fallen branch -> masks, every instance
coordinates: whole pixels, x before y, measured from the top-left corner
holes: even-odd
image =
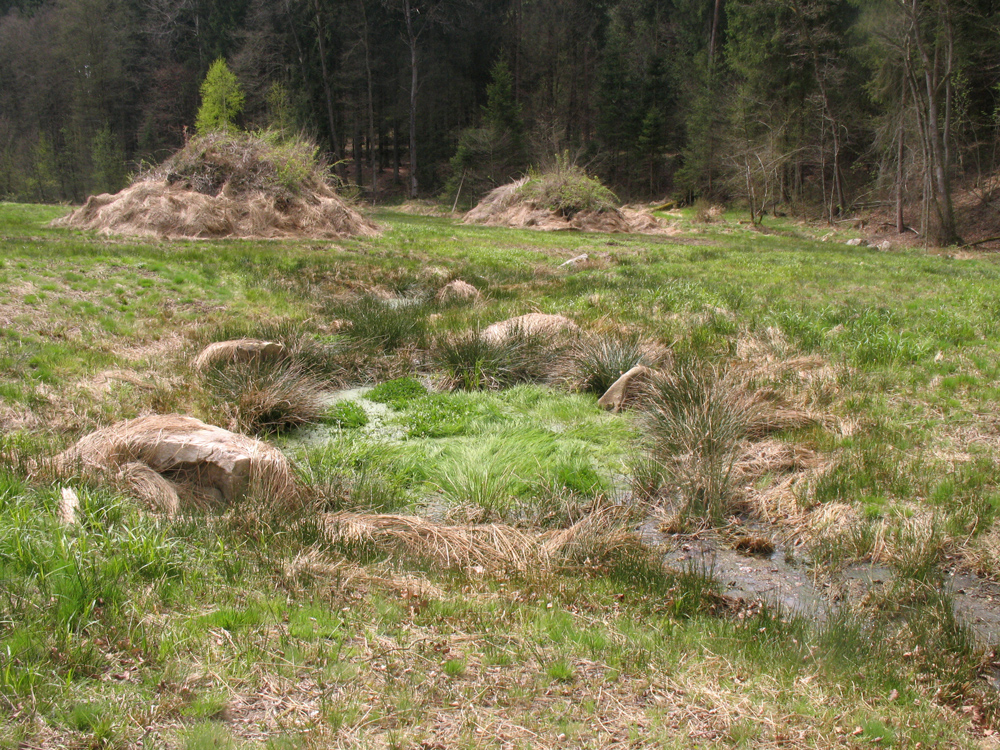
[[[1000,241],[1000,236],[993,236],[984,239],[978,240],[974,242],[970,242],[960,245],[959,248],[963,249],[987,243],[996,241]]]

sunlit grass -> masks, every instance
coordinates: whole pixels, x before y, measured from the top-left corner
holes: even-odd
[[[995,438],[1000,266],[992,256],[957,259],[909,248],[886,253],[844,245],[848,232],[821,243],[826,230],[769,218],[770,235],[748,230],[732,213],[699,225],[685,208],[683,236],[614,236],[470,227],[449,219],[380,211],[381,238],[335,242],[164,242],[95,237],[46,227],[64,208],[0,204],[0,415],[1,450],[0,545],[0,745],[135,746],[145,741],[180,747],[260,747],[242,721],[266,704],[286,712],[264,729],[271,747],[375,746],[608,746],[777,745],[805,738],[813,745],[972,746],[974,711],[992,718],[978,675],[982,656],[934,586],[959,558],[990,576],[1000,571],[995,523],[1000,507]],[[818,627],[775,609],[730,604],[709,570],[670,571],[628,551],[587,554],[558,571],[434,573],[372,547],[336,548],[325,544],[320,519],[327,512],[426,514],[459,524],[502,522],[540,535],[558,533],[600,506],[626,501],[638,428],[632,417],[599,411],[594,394],[569,394],[560,383],[590,381],[596,392],[634,356],[602,357],[599,378],[571,372],[553,386],[446,392],[431,344],[531,310],[567,314],[599,341],[654,341],[679,357],[723,368],[768,358],[798,363],[759,387],[805,394],[824,419],[816,427],[776,437],[827,462],[785,509],[805,513],[845,507],[858,517],[852,528],[817,535],[810,550],[820,575],[877,555],[895,577],[892,585]],[[64,528],[55,517],[61,487],[36,480],[29,462],[93,426],[152,411],[203,408],[187,363],[202,345],[227,336],[305,337],[311,364],[330,388],[410,377],[422,386],[405,397],[335,402],[315,429],[280,438],[311,496],[313,516],[248,523],[239,507],[227,515],[157,519],[114,490],[79,483],[81,524]],[[468,279],[485,295],[474,305],[416,308],[413,315],[350,316],[351,299],[428,298],[449,278]],[[371,326],[349,353],[340,346],[358,321]],[[579,272],[558,267],[583,251],[594,260]],[[140,384],[99,378],[106,371],[126,371]],[[824,391],[809,380],[821,367],[830,372]],[[525,731],[493,742],[513,725]]]

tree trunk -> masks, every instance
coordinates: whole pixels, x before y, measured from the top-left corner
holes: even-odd
[[[355,124],[352,153],[355,164],[355,183],[359,188],[363,188],[363,160],[362,147],[363,137],[361,133],[360,125],[356,120]]]
[[[375,152],[376,137],[373,95],[373,81],[369,40],[369,29],[365,4],[364,0],[359,0],[363,22],[363,34],[368,102],[368,126],[369,152],[372,174],[371,180],[372,200],[374,204],[378,187],[378,175],[380,164],[381,151]]]
[[[937,221],[935,240],[939,245],[961,244],[961,239],[958,234],[953,209],[950,180],[950,151],[948,142],[950,135],[951,88],[950,84],[953,62],[953,31],[949,17],[945,19],[945,60],[943,72],[939,68],[939,50],[935,49],[933,59],[921,34],[918,0],[913,0],[911,8],[911,21],[913,35],[923,68],[923,82],[926,93],[927,112],[924,119],[931,163],[933,200]],[[941,119],[942,103],[946,114],[943,125]],[[941,101],[942,88],[944,93],[945,101]]]
[[[394,183],[398,184],[400,180],[400,154],[399,131],[399,124],[398,120],[393,120],[393,167]]]
[[[515,24],[515,35],[513,55],[513,93],[515,102],[520,102],[521,68],[521,52],[523,0],[516,0],[514,10]]]
[[[713,67],[716,42],[718,35],[718,28],[720,21],[721,7],[724,0],[715,0],[714,7],[713,18],[710,35],[709,51],[708,66],[710,75]]]
[[[410,0],[403,0],[404,11],[407,31],[407,39],[410,52],[411,76],[409,115],[409,158],[410,180],[410,198],[416,198],[418,193],[417,166],[418,166],[416,135],[416,112],[418,77],[417,54],[417,37],[414,32],[412,20],[412,11]]]
[[[324,35],[324,29],[321,18],[319,0],[314,0],[314,4],[317,29],[317,35],[321,65],[321,70],[327,108],[327,114],[331,140],[331,148],[337,169],[340,169],[341,156],[336,127],[332,91],[330,86],[326,60],[325,47],[323,39]]]
[[[898,132],[896,181],[895,190],[896,216],[896,225],[897,233],[902,234],[906,231],[903,212],[904,188],[904,169],[905,147],[904,139],[905,131],[905,114],[907,94],[907,88],[904,80],[899,117],[900,117]]]

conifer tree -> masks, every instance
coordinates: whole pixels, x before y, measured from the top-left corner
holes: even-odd
[[[202,102],[197,115],[196,124],[197,132],[201,135],[216,131],[228,131],[234,128],[234,121],[244,107],[244,93],[235,75],[230,71],[223,58],[219,58],[211,66],[200,89]]]

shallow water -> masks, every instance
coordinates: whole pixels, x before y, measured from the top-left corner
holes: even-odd
[[[796,550],[778,541],[772,553],[763,557],[731,550],[717,532],[698,535],[667,535],[657,529],[661,519],[650,517],[639,530],[643,539],[664,549],[664,561],[676,568],[695,567],[709,573],[723,585],[725,594],[750,601],[760,600],[823,624],[842,602],[856,600],[873,588],[893,582],[894,572],[888,567],[862,562],[846,567],[831,581],[818,581],[812,573],[808,560],[798,555]],[[945,587],[953,597],[955,614],[971,628],[979,642],[984,645],[1000,644],[1000,585],[970,573],[952,571],[947,576]],[[769,537],[773,536],[765,526],[748,521],[744,532]]]
[[[752,601],[761,600],[780,607],[784,611],[807,617],[817,622],[826,622],[829,610],[829,603],[814,583],[812,576],[804,560],[779,543],[771,554],[764,556],[741,553],[729,548],[717,534],[707,534],[697,537],[674,538],[659,531],[657,527],[659,520],[649,519],[642,529],[643,538],[663,546],[667,550],[664,560],[674,568],[693,566],[709,573],[722,584],[727,595]],[[748,528],[747,533],[760,533],[756,529]]]

